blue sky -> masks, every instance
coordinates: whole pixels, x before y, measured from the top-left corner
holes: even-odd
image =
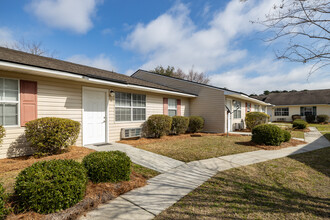
[[[139,68],[150,70],[159,65],[165,66],[170,65],[187,71],[192,68],[207,73],[211,79],[211,84],[248,93],[260,93],[265,90],[317,89],[330,88],[330,73],[328,68],[308,76],[311,65],[295,64],[275,60],[274,50],[281,49],[285,44],[284,40],[270,46],[262,40],[268,33],[261,32],[262,27],[249,21],[260,18],[269,11],[276,0],[251,0],[244,2],[237,0],[196,0],[192,1],[182,0],[129,0],[125,1],[105,0],[2,0],[2,6],[0,10],[0,44],[12,44],[22,39],[29,41],[42,42],[43,47],[55,52],[56,58],[98,67],[130,75]]]

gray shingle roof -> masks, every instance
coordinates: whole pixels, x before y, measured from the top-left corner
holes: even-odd
[[[92,78],[100,79],[119,83],[135,85],[153,88],[184,93],[182,91],[146,81],[128,76],[110,71],[100,69],[96,68],[73,63],[61,60],[40,56],[11,49],[0,47],[0,61],[4,61],[38,67],[54,70],[62,71],[85,76]]]
[[[325,89],[321,90],[308,90],[296,92],[275,93],[271,93],[268,95],[254,96],[250,96],[252,97],[268,103],[270,103],[274,105],[298,105],[319,104],[330,104],[330,89]]]

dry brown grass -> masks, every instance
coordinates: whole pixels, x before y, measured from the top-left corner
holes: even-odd
[[[251,136],[244,136],[237,134],[231,134],[228,138],[225,133],[217,134],[197,133],[195,138],[188,134],[173,136],[165,136],[159,139],[149,138],[143,138],[135,140],[124,140],[119,142],[122,143],[129,144],[139,148],[186,162],[229,155],[262,149],[269,150],[275,150],[288,147],[295,146],[302,144],[306,144],[306,142],[292,139],[288,142],[284,142],[279,146],[273,146],[257,145],[251,142]]]
[[[330,152],[330,148],[326,148],[320,150],[256,164],[220,172],[202,185],[156,217],[156,219],[266,219],[272,220],[291,219],[330,219],[330,160],[329,156]]]
[[[138,140],[133,140],[121,141],[121,142],[133,145],[141,149],[149,151],[166,156],[179,160],[186,162],[216,157],[245,152],[257,150],[259,149],[254,146],[249,146],[241,144],[238,144],[238,142],[249,142],[251,138],[250,136],[232,135],[226,138],[226,134],[206,134],[202,133],[196,135],[201,135],[201,137],[192,137],[189,135],[169,136],[158,139],[147,139],[143,138]]]

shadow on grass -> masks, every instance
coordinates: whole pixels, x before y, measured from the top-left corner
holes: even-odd
[[[204,219],[206,218],[217,219],[301,219],[330,218],[329,178],[330,159],[327,158],[330,153],[330,148],[325,148],[320,150],[292,156],[285,158],[254,165],[250,167],[234,169],[219,173],[159,216],[155,219]],[[311,169],[299,163],[300,162],[310,167]]]

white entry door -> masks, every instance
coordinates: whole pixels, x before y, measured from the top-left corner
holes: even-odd
[[[83,145],[102,143],[106,143],[106,130],[107,116],[106,112],[107,106],[107,90],[90,89],[84,88],[83,93]]]

